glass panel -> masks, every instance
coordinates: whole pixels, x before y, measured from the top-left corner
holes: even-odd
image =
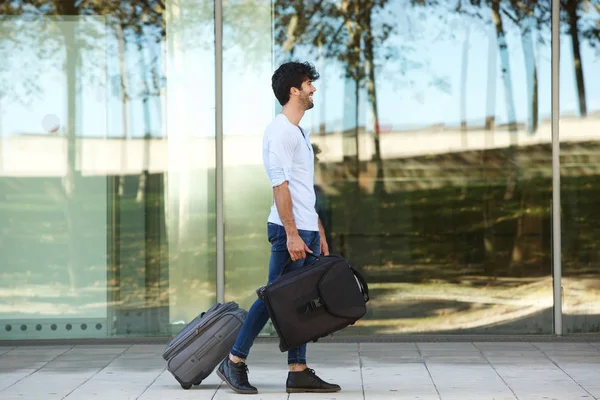
[[[597,47],[600,43],[600,29],[597,23],[600,17],[600,10],[586,2],[569,0],[561,2],[560,94],[560,142],[562,221],[563,298],[564,328],[567,333],[600,332],[600,252],[598,248],[600,233],[598,208],[596,204],[600,182],[599,158],[600,142],[597,137],[600,126],[600,80],[595,72],[600,66]]]
[[[119,165],[110,164],[106,156],[118,149],[119,141],[110,137],[110,107],[112,99],[108,90],[108,50],[111,44],[106,21],[103,17],[73,17],[62,20],[13,12],[13,16],[2,15],[0,22],[0,120],[1,141],[0,188],[2,199],[0,203],[0,252],[2,256],[0,284],[0,339],[14,339],[106,336],[110,331],[107,285],[108,212],[110,207],[107,197],[109,170]],[[17,11],[18,2],[13,2],[3,11]]]
[[[214,304],[216,300],[216,236],[215,203],[215,95],[214,2],[210,0],[167,0],[168,87],[167,117],[168,149],[168,192],[169,278],[170,319],[173,326],[173,333],[177,332],[200,313]]]
[[[0,29],[0,171],[0,220],[4,228],[0,234],[0,252],[4,261],[0,267],[0,339],[140,336],[155,335],[168,336],[214,302],[214,54],[214,31],[212,1],[166,2],[164,12],[162,3],[134,9],[135,15],[120,13],[120,6],[103,2],[28,2],[14,1],[1,7]],[[166,86],[168,69],[170,85]]]
[[[223,54],[224,154],[224,203],[225,225],[225,295],[227,301],[236,301],[247,310],[255,300],[257,288],[266,283],[270,251],[266,233],[268,212],[272,203],[272,191],[262,163],[262,134],[274,115],[274,99],[271,87],[272,64],[271,47],[271,7],[269,2],[258,2],[247,0],[227,1],[223,6],[224,22]]]
[[[276,0],[274,13],[275,65],[292,58],[314,62],[322,76],[316,83],[315,107],[306,113],[302,123],[313,132],[312,141],[320,149],[316,182],[333,252],[342,253],[367,276],[373,294],[367,317],[338,335],[379,335],[409,333],[549,333],[552,329],[552,288],[550,247],[551,155],[550,15],[547,2],[526,2],[526,9],[519,2],[480,2],[475,6],[463,1],[459,9],[444,2],[393,0],[367,3],[350,0],[309,3],[292,0]]]

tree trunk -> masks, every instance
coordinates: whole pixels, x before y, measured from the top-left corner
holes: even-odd
[[[521,192],[521,196],[517,220],[517,224],[513,248],[511,255],[510,268],[515,268],[521,266],[523,261],[523,255],[524,247],[522,243],[523,229],[524,220],[525,216],[525,205],[526,185]]]
[[[66,175],[63,181],[63,187],[65,195],[63,209],[67,227],[68,244],[67,269],[71,291],[75,292],[78,286],[78,282],[76,269],[78,264],[78,254],[76,241],[79,236],[76,225],[77,218],[75,194],[76,188],[76,170],[75,166],[76,160],[76,123],[77,110],[76,97],[78,67],[77,69],[79,50],[76,41],[76,28],[77,22],[75,18],[79,13],[74,1],[61,1],[55,0],[55,5],[57,12],[60,16],[72,17],[58,23],[63,34],[66,54],[65,72],[66,76],[67,118],[66,130],[67,140],[67,164]]]
[[[138,43],[138,49],[140,56],[140,62],[142,82],[144,87],[143,102],[144,124],[144,142],[143,165],[143,169],[140,174],[136,199],[137,204],[143,202],[149,171],[150,146],[151,142],[151,128],[149,102],[150,98],[147,76],[147,65],[142,44],[142,38],[140,35]]]
[[[349,0],[343,0],[341,4],[342,12],[346,15],[354,15],[355,18],[347,18],[345,22],[346,29],[350,38],[349,51],[349,58],[347,68],[349,72],[348,76],[354,80],[355,84],[354,97],[354,127],[355,147],[356,153],[354,159],[354,165],[349,166],[350,173],[356,181],[356,193],[359,193],[359,179],[360,171],[359,148],[359,98],[361,79],[361,67],[360,63],[361,55],[361,42],[362,28],[360,23],[356,19],[360,10],[360,4],[355,1],[351,3]]]
[[[461,102],[460,106],[461,118],[461,141],[462,147],[465,151],[468,147],[467,124],[467,117],[466,113],[467,103],[467,98],[466,91],[467,93],[468,69],[468,56],[470,28],[468,24],[465,33],[465,38],[463,46],[462,62],[461,81]]]
[[[502,75],[504,85],[509,129],[512,134],[517,132],[515,108],[513,97],[512,80],[511,78],[508,46],[500,12],[500,0],[492,0],[492,15],[496,30],[499,52],[501,61]],[[515,135],[511,135],[511,144],[517,144],[512,142],[512,137]]]
[[[374,140],[375,150],[374,159],[377,165],[377,175],[374,192],[377,194],[381,194],[385,192],[383,165],[380,148],[380,134],[378,114],[378,109],[374,65],[374,48],[370,13],[366,13],[367,15],[364,27],[365,31],[365,51],[366,65],[368,70],[367,79],[367,88],[369,100],[371,107],[371,113],[374,125]]]
[[[115,28],[118,43],[121,84],[121,127],[122,131],[121,152],[121,168],[124,169],[126,165],[127,153],[126,147],[127,145],[127,139],[129,135],[127,106],[129,101],[128,90],[129,85],[128,80],[126,60],[126,47],[123,29],[120,23],[116,23]],[[120,176],[118,192],[119,196],[123,196],[124,194],[125,174],[122,172]]]
[[[529,15],[522,18],[521,37],[522,45],[524,56],[525,68],[527,87],[527,100],[529,120],[528,127],[530,133],[534,133],[537,131],[538,123],[538,99],[537,76],[537,66],[535,60],[534,48],[532,36],[534,23],[533,16]]]
[[[359,141],[359,135],[360,131],[359,126],[359,95],[360,85],[358,80],[355,80],[355,133],[355,145],[356,155],[355,157],[354,176],[356,179],[357,184],[356,190],[359,191],[360,185],[359,181],[360,175],[360,165],[359,148],[360,150]]]
[[[534,82],[533,89],[532,107],[533,115],[533,132],[537,132],[539,125],[539,95],[538,82],[537,65],[534,69],[534,74],[533,78]]]
[[[579,0],[568,0],[565,6],[567,12],[571,38],[574,61],[574,65],[579,103],[579,109],[581,117],[587,117],[587,110],[585,88],[584,77],[582,65],[579,36],[579,26],[578,28],[579,17],[577,13],[577,5]]]
[[[497,54],[495,41],[496,37],[490,33],[489,39],[488,58],[488,70],[487,93],[487,104],[485,125],[486,133],[486,138],[485,143],[487,149],[493,146],[493,133],[495,129],[496,100]]]
[[[493,218],[495,207],[495,203],[492,197],[493,190],[488,172],[488,160],[487,153],[493,145],[493,137],[495,129],[496,83],[497,72],[496,68],[497,62],[496,35],[491,33],[489,36],[488,61],[487,102],[485,129],[485,149],[481,152],[482,178],[482,182],[488,182],[484,186],[482,196],[483,239],[484,257],[484,273],[487,275],[492,274],[495,269],[496,262],[495,251],[495,236]]]
[[[492,0],[492,15],[496,29],[497,38],[502,70],[502,74],[505,91],[505,95],[508,118],[508,122],[510,141],[510,145],[508,149],[507,159],[509,160],[509,174],[507,178],[507,184],[504,199],[509,200],[513,198],[516,186],[517,174],[516,158],[517,132],[515,108],[513,97],[508,48],[502,20],[500,12],[500,0]]]

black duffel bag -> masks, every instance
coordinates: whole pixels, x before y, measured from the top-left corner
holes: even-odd
[[[363,276],[342,257],[334,255],[317,257],[314,263],[287,273],[284,271],[291,262],[287,263],[279,277],[269,284],[260,288],[256,291],[259,298],[263,299],[273,324],[280,338],[279,348],[283,352],[311,341],[315,342],[319,339],[353,324],[365,315],[369,294],[368,286]]]

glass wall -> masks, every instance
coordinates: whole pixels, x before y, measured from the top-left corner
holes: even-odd
[[[600,182],[599,159],[600,142],[598,136],[600,125],[600,80],[596,72],[600,67],[600,55],[597,50],[600,39],[600,29],[597,24],[600,17],[599,10],[582,1],[561,1],[560,98],[560,160],[561,164],[562,242],[563,275],[562,279],[564,324],[565,333],[600,332],[600,249],[598,245],[600,238],[600,216],[596,202]]]
[[[267,2],[260,2],[242,0],[225,2],[223,8],[223,138],[224,164],[225,269],[225,297],[227,301],[236,301],[247,310],[257,297],[255,290],[266,282],[270,250],[270,246],[266,238],[266,221],[272,200],[271,188],[263,167],[262,150],[262,136],[265,128],[273,117],[273,95],[270,89],[272,72],[271,39],[271,5]]]
[[[552,332],[551,221],[551,138],[550,11],[548,2],[530,2],[527,8],[507,2],[492,1],[473,6],[464,1],[457,11],[454,3],[395,0],[371,3],[371,9],[354,0],[307,5],[303,2],[276,0],[275,5],[274,34],[276,64],[292,58],[313,61],[320,71],[315,108],[309,111],[302,122],[313,131],[312,139],[320,150],[317,183],[333,251],[344,255],[365,273],[373,294],[367,317],[340,335],[375,335],[413,333],[548,333]]]
[[[215,43],[214,5],[212,0],[173,0],[166,2],[167,79],[167,103],[166,107],[168,147],[167,219],[169,251],[169,319],[173,333],[177,332],[201,312],[206,310],[216,302],[216,218],[215,185]]]
[[[336,336],[454,333],[528,334],[553,332],[551,86],[551,2],[490,0],[454,2],[395,0],[378,1],[229,0],[223,3],[223,21],[216,21],[214,0],[133,1],[130,8],[114,2],[40,1],[34,3],[17,0],[0,5],[0,250],[0,340],[45,338],[170,336],[217,301],[216,170],[223,168],[225,301],[236,301],[247,310],[256,298],[256,288],[266,283],[270,248],[265,223],[274,197],[262,163],[262,134],[281,108],[272,94],[271,75],[280,63],[291,59],[312,62],[320,71],[314,106],[302,119],[315,148],[317,206],[332,252],[345,256],[367,277],[372,293],[366,317]],[[600,66],[596,48],[598,11],[581,1],[561,1],[560,114],[564,333],[597,332],[600,328],[594,185],[600,88],[591,71]],[[223,107],[223,165],[216,165],[217,107]],[[222,49],[214,45],[218,30],[223,29]],[[216,54],[222,51],[223,71],[216,70]],[[221,71],[223,88],[215,85]],[[275,335],[271,325],[262,334]]]
[[[2,262],[0,285],[0,338],[69,337],[105,335],[115,329],[110,316],[113,311],[107,292],[108,285],[116,289],[109,267],[111,260],[110,226],[107,215],[118,217],[119,209],[114,209],[113,197],[107,195],[119,180],[119,176],[110,177],[109,166],[104,162],[107,154],[121,151],[120,141],[115,139],[122,133],[112,129],[119,122],[113,111],[114,98],[109,89],[110,79],[107,73],[113,66],[107,55],[114,42],[103,17],[74,17],[62,19],[24,15],[4,16],[0,22],[1,82],[0,126],[2,141],[0,173],[0,218],[1,222],[0,251]],[[113,252],[137,244],[131,237]],[[131,191],[131,180],[121,184],[123,191]],[[124,226],[136,223],[133,213]],[[137,255],[130,249],[133,264],[138,262]]]
[[[0,6],[0,144],[0,208],[2,265],[0,269],[0,339],[18,339],[170,335],[215,301],[214,100],[214,22],[212,1],[181,1],[163,2],[143,2],[126,9],[113,2],[36,2],[14,1]]]

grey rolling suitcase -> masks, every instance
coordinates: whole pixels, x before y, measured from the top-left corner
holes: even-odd
[[[223,304],[217,303],[207,311],[202,313],[179,332],[171,341],[163,353],[163,357],[167,362],[167,368],[184,389],[189,389],[194,385],[198,385],[213,372],[215,368],[230,352],[247,314],[245,310],[239,308],[237,303],[233,302]]]

